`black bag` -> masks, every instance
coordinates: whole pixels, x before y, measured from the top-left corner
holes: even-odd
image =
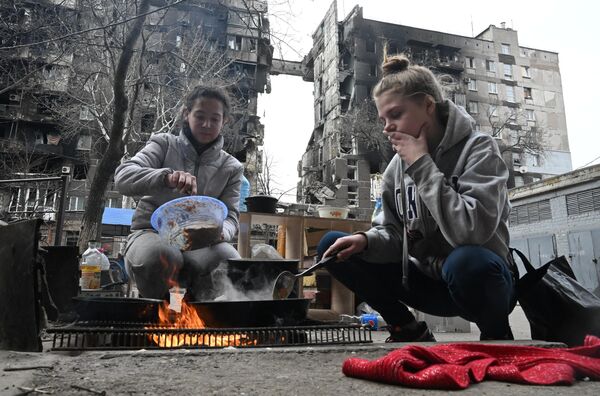
[[[586,335],[594,335],[600,337],[600,298],[583,287],[575,278],[568,262],[564,256],[558,257],[536,269],[532,265],[522,252],[516,249],[511,249],[511,253],[515,253],[520,257],[527,272],[517,283],[517,298],[530,324],[532,340],[540,340],[562,342],[570,346],[582,345]]]

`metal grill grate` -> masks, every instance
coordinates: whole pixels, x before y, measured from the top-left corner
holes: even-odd
[[[217,328],[191,329],[142,326],[137,325],[133,327],[114,326],[76,327],[47,329],[48,333],[53,334],[52,341],[52,350],[62,351],[69,350],[120,350],[143,349],[209,349],[229,347],[244,348],[349,344],[372,343],[371,329],[356,325],[311,326],[252,328]]]

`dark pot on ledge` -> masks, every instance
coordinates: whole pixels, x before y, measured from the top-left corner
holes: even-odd
[[[249,212],[269,213],[276,213],[276,206],[278,199],[271,196],[258,195],[256,196],[250,196],[245,199],[246,206]]]

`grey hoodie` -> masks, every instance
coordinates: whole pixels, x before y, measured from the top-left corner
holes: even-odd
[[[506,259],[508,255],[509,234],[507,224],[510,208],[507,191],[508,171],[494,139],[489,135],[472,131],[473,120],[466,111],[447,100],[444,105],[448,107],[448,119],[444,136],[434,153],[423,156],[406,169],[405,176],[409,254],[419,260],[418,267],[426,275],[439,280],[444,260],[456,246],[477,245],[485,247]],[[373,227],[365,233],[368,240],[367,250],[363,251],[363,259],[372,262],[402,262],[403,219],[400,201],[400,157],[396,154],[384,172],[382,195],[383,210],[373,223]]]
[[[150,218],[155,209],[168,201],[185,195],[174,189],[168,188],[165,184],[165,176],[175,170],[185,171],[196,177],[198,194],[216,198],[224,202],[228,209],[228,215],[223,224],[224,241],[229,241],[236,235],[238,228],[240,190],[243,167],[234,157],[222,150],[223,144],[222,136],[199,156],[182,130],[178,136],[165,133],[153,135],[142,150],[119,166],[115,173],[115,182],[117,190],[122,194],[130,196],[142,196],[135,211],[132,222],[131,230],[143,230],[152,229]]]

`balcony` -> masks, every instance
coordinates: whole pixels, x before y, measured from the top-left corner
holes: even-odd
[[[460,73],[464,71],[464,66],[462,62],[452,60],[443,58],[441,58],[433,62],[434,67],[441,70],[446,70],[450,72],[456,73]]]
[[[5,118],[13,119],[17,119],[22,118],[22,114],[20,109],[20,105],[2,104],[0,104],[0,117]]]

